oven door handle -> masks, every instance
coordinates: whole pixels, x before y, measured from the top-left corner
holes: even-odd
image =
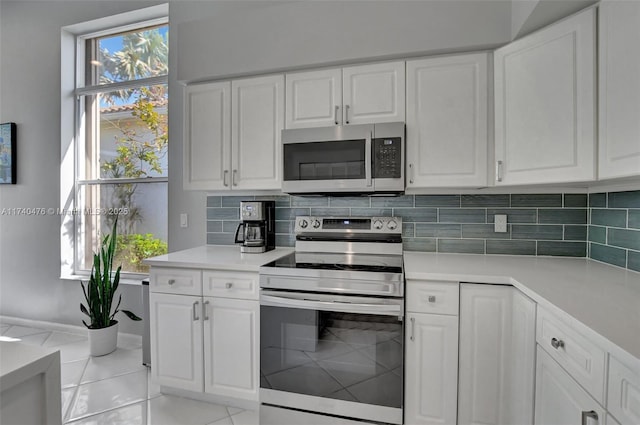
[[[386,304],[374,304],[356,303],[333,301],[321,301],[269,295],[260,295],[260,303],[262,306],[287,307],[314,310],[367,314],[403,317],[403,312],[402,305]]]

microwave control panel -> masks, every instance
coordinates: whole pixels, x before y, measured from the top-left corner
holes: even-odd
[[[390,137],[388,138],[373,138],[373,145],[374,156],[373,161],[373,178],[402,178],[402,172],[401,168],[402,164],[402,146],[400,137]]]

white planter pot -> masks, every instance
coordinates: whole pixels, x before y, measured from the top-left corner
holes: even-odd
[[[106,328],[96,329],[88,329],[88,336],[91,356],[101,356],[114,352],[117,346],[118,323],[117,320],[114,324]]]

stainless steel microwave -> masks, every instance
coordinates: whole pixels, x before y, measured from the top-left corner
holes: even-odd
[[[401,122],[389,123],[350,125],[300,129],[282,129],[283,169],[282,191],[291,194],[396,194],[403,193],[405,188],[404,168],[405,164],[405,124]]]

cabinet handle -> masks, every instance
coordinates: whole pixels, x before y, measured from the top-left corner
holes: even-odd
[[[552,338],[551,340],[551,344],[553,348],[557,349],[562,348],[564,348],[565,344],[563,340],[559,340],[555,338]]]
[[[231,289],[233,285],[233,283],[231,282],[227,282],[225,285],[226,289]]]
[[[414,168],[412,163],[410,163],[409,166],[409,179],[410,177],[409,183],[412,184],[414,183]]]
[[[226,188],[227,187],[229,186],[227,177],[228,179],[229,170],[224,170],[223,179],[223,184]]]
[[[428,302],[433,303],[437,302],[436,301],[436,296],[431,295],[429,296],[428,297]]]
[[[192,310],[193,316],[193,321],[198,321],[199,319],[198,315],[197,314],[197,307],[199,303],[199,301],[195,301],[193,304],[193,312]]]
[[[334,118],[335,124],[338,125],[339,123],[338,115],[339,107],[337,104],[335,107]]]
[[[415,333],[415,319],[416,318],[412,317],[410,318],[411,326],[410,340],[413,341],[414,341],[415,337],[413,336],[415,336],[414,331]]]
[[[498,182],[502,182],[503,178],[503,162],[502,160],[498,160],[496,163],[496,178]]]
[[[205,321],[210,319],[209,318],[207,314],[208,309],[207,306],[210,302],[211,301],[205,301],[203,304],[203,318]]]
[[[348,124],[349,124],[349,111],[350,107],[349,105],[345,105],[345,123]]]
[[[591,418],[598,422],[598,416],[597,412],[593,411],[582,411],[581,414],[581,425],[587,425],[587,422],[588,418]]]
[[[233,186],[237,186],[237,176],[238,170],[236,169],[233,170],[232,179],[232,184]]]
[[[168,285],[171,285],[175,284],[175,279],[169,279],[168,281]]]

